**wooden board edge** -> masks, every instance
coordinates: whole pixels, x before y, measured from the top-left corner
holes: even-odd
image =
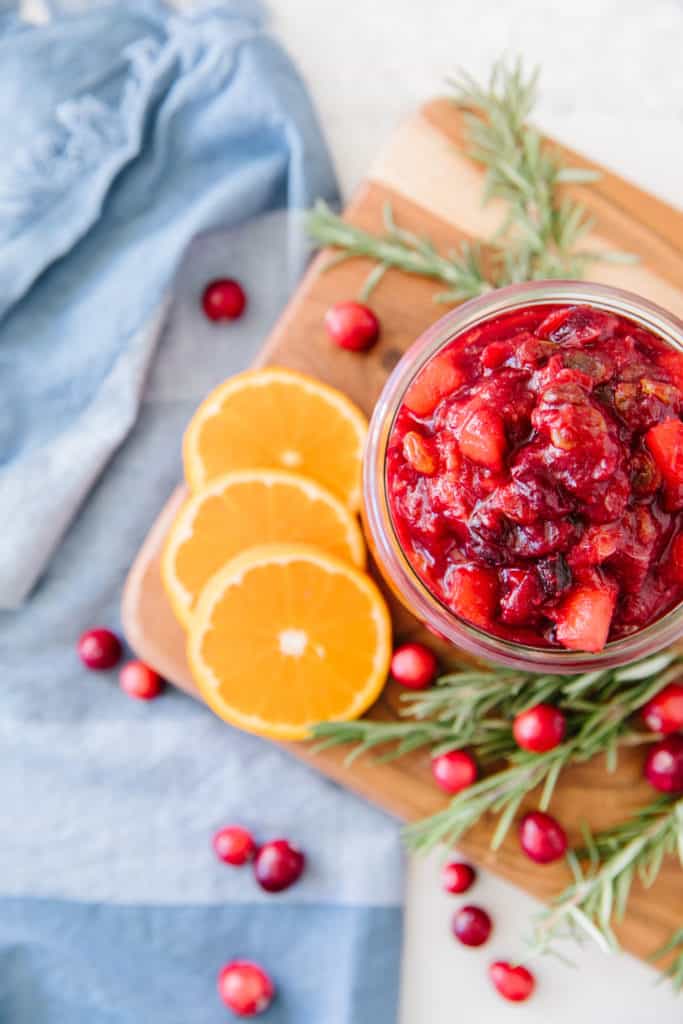
[[[631,215],[634,208],[639,207],[643,212],[651,230],[681,255],[683,252],[683,211],[601,163],[586,156],[564,144],[551,139],[551,143],[572,166],[589,169],[597,169],[602,177],[590,189],[605,197]],[[463,116],[451,99],[443,95],[426,102],[420,109],[421,114],[462,149],[465,141]]]

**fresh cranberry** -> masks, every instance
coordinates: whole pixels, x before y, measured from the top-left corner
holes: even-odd
[[[672,682],[666,686],[646,703],[642,710],[642,717],[647,728],[653,732],[667,734],[673,733],[683,729],[683,684]]]
[[[152,700],[159,696],[163,689],[163,681],[157,672],[141,661],[129,661],[122,667],[119,677],[120,686],[131,697],[142,700]]]
[[[489,966],[489,976],[493,984],[498,991],[507,1001],[520,1002],[527,1000],[533,993],[535,986],[535,978],[529,970],[520,965],[513,965],[505,961],[496,961]]]
[[[439,755],[433,758],[431,764],[433,777],[441,789],[450,794],[455,794],[468,787],[476,780],[478,773],[477,765],[473,757],[465,751],[459,750],[454,750]]]
[[[122,647],[118,637],[112,632],[103,628],[95,628],[82,633],[78,643],[78,653],[83,663],[89,668],[97,671],[110,669],[116,665],[121,657]]]
[[[683,792],[683,735],[674,734],[667,737],[653,746],[649,751],[646,759],[644,773],[648,781],[653,787],[661,792],[675,794]]]
[[[242,314],[246,305],[246,295],[238,281],[231,279],[218,279],[209,283],[204,290],[202,298],[202,304],[204,312],[211,321],[232,320],[239,318]]]
[[[454,936],[466,946],[479,946],[486,942],[489,937],[492,927],[491,919],[488,913],[480,907],[473,905],[466,905],[460,909],[453,915],[451,927]]]
[[[564,738],[566,727],[566,719],[560,710],[548,704],[538,704],[518,714],[515,718],[513,724],[513,733],[515,741],[521,749],[532,752],[539,753],[551,750],[560,744]]]
[[[214,850],[218,858],[228,864],[235,866],[241,866],[254,857],[256,850],[256,845],[250,832],[242,827],[238,826],[226,826],[215,833],[212,841]]]
[[[244,960],[235,960],[223,966],[218,979],[218,988],[220,996],[225,1005],[236,1015],[242,1017],[252,1017],[262,1013],[270,1006],[275,994],[275,988],[271,979],[257,964]]]
[[[358,351],[366,350],[373,346],[379,337],[380,325],[376,316],[373,311],[361,303],[350,301],[336,303],[325,313],[325,326],[330,339],[338,346],[347,350]]]
[[[302,873],[305,865],[305,857],[302,851],[291,845],[286,839],[278,839],[267,842],[258,850],[254,863],[254,872],[257,881],[262,888],[269,892],[278,892],[288,888],[296,882]]]
[[[394,651],[391,662],[391,675],[398,683],[407,688],[419,690],[427,687],[433,682],[438,672],[438,663],[436,657],[430,649],[419,643],[408,643],[399,647]]]
[[[566,833],[560,824],[549,814],[539,811],[528,812],[522,819],[519,828],[520,843],[523,850],[529,858],[538,863],[545,864],[550,863],[562,857],[566,851],[568,843]]]
[[[461,894],[469,890],[476,880],[476,872],[474,868],[467,863],[454,861],[445,865],[442,871],[442,886],[445,891],[451,894]]]

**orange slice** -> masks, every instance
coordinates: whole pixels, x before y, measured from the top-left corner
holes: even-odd
[[[187,626],[197,596],[208,580],[230,559],[244,550],[257,544],[286,541],[312,544],[363,569],[365,562],[364,541],[357,520],[341,501],[314,481],[287,471],[250,469],[231,472],[217,478],[190,496],[182,506],[169,533],[162,556],[161,571],[165,588],[178,619]]]
[[[255,547],[237,556],[212,577],[200,595],[189,627],[187,651],[191,671],[205,701],[220,717],[244,730],[280,740],[306,739],[313,723],[329,720],[345,721],[358,717],[376,700],[386,680],[391,652],[391,624],[386,604],[372,578],[340,560],[308,545],[280,544]]]
[[[242,373],[228,380],[212,392],[198,408],[185,433],[183,452],[186,478],[193,491],[228,471],[245,468],[275,468],[295,470],[321,483],[355,512],[360,505],[360,464],[368,424],[364,415],[345,395],[313,378],[291,370],[274,367]]]

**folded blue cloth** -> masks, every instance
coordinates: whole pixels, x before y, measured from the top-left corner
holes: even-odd
[[[156,4],[120,2],[36,29],[0,19],[0,482],[0,584],[5,605],[17,603],[40,572],[43,576],[23,608],[0,613],[3,682],[0,700],[2,842],[0,846],[0,1022],[18,1024],[218,1024],[229,1016],[218,1000],[214,981],[222,964],[233,957],[256,958],[273,976],[280,994],[264,1019],[271,1024],[394,1024],[401,931],[401,855],[395,824],[264,741],[233,731],[199,704],[172,690],[150,706],[124,697],[113,674],[89,674],[78,662],[74,643],[82,630],[95,624],[117,625],[121,583],[142,539],[180,474],[180,437],[193,408],[211,386],[250,362],[303,266],[301,221],[294,211],[320,194],[335,198],[334,178],[307,96],[289,61],[265,33],[253,5],[226,4],[185,19]],[[229,869],[216,860],[209,844],[214,829],[233,820],[252,827],[260,840],[285,834],[306,849],[310,864],[299,884],[279,896],[265,896],[248,870]],[[203,319],[198,300],[206,280],[226,274],[240,277],[250,297],[241,321],[216,327]],[[189,238],[220,223],[230,227],[195,240],[180,265],[164,332],[154,323]]]
[[[194,234],[218,224],[233,225],[269,208],[306,206],[317,194],[334,196],[334,176],[306,92],[285,55],[262,30],[257,6],[224,4],[190,18],[171,15],[157,3],[130,0],[33,29],[10,17],[0,18],[0,608],[17,607],[34,584],[91,485],[135,421],[142,386],[153,348],[147,325],[164,296],[183,250]]]

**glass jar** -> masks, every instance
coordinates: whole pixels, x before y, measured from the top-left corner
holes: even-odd
[[[385,580],[406,608],[434,633],[471,654],[512,667],[541,672],[574,673],[617,666],[654,653],[683,636],[683,602],[655,622],[630,635],[611,642],[599,653],[585,653],[564,649],[528,646],[495,636],[459,618],[433,595],[417,574],[400,545],[392,522],[387,487],[386,453],[391,431],[409,385],[429,359],[462,332],[501,314],[539,304],[583,304],[625,316],[654,333],[673,348],[683,352],[683,323],[665,310],[629,292],[586,282],[544,281],[510,286],[471,300],[445,315],[417,339],[393,370],[381,393],[371,420],[363,467],[363,519],[371,552]]]

